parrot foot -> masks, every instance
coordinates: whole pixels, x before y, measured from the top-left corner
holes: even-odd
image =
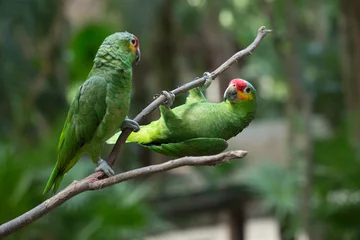
[[[139,124],[135,121],[126,117],[122,124],[121,124],[120,128],[122,131],[127,128],[133,129],[132,130],[133,132],[137,132],[141,129],[140,128]]]
[[[98,164],[98,167],[94,170],[97,171],[102,171],[109,177],[113,176],[115,173],[113,169],[108,165],[106,161],[100,158],[97,164]]]
[[[204,75],[205,81],[202,87],[201,88],[205,90],[206,89],[210,86],[213,79],[212,78],[211,74],[208,72],[204,72],[203,77]]]
[[[164,106],[168,107],[172,106],[173,103],[175,99],[175,95],[171,92],[166,91],[162,91],[162,94],[166,97],[166,101],[164,102]]]
[[[167,107],[171,107],[175,99],[175,94],[174,94],[171,92],[166,91],[162,91],[162,94],[165,96],[166,100],[162,105],[166,106]],[[161,94],[156,94],[154,97],[154,99],[159,97],[160,95]]]

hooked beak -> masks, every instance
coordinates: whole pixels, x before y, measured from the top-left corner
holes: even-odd
[[[224,101],[229,100],[230,102],[234,102],[237,98],[237,89],[235,85],[231,84],[230,84],[226,90],[225,89],[224,95],[223,97]]]
[[[135,60],[136,62],[136,66],[140,61],[141,57],[140,48],[138,48],[140,47],[136,48],[136,56]]]

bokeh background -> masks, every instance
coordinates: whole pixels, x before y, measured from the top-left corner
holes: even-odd
[[[34,207],[47,197],[41,194],[56,160],[56,145],[72,97],[91,69],[93,57],[104,38],[115,31],[129,31],[139,37],[142,56],[141,62],[134,70],[131,112],[128,116],[133,117],[152,100],[153,95],[165,89],[170,90],[201,75],[205,71],[212,71],[233,54],[252,42],[260,26],[264,25],[273,30],[250,56],[231,67],[217,79],[207,91],[207,97],[212,101],[219,101],[230,79],[240,77],[248,80],[257,88],[260,99],[256,118],[250,126],[230,142],[230,149],[249,150],[247,158],[216,167],[185,167],[176,170],[126,182],[100,191],[83,193],[29,226],[12,235],[6,239],[116,239],[265,240],[313,239],[318,240],[360,240],[360,73],[360,2],[347,0],[124,0],[0,0],[0,223],[5,222]],[[133,144],[126,147],[117,161],[116,171],[123,171],[169,160]],[[91,173],[95,167],[85,156],[66,176],[60,188]],[[160,116],[156,110],[141,123],[147,123]],[[185,95],[177,97],[176,104],[184,103]],[[104,158],[112,150],[110,145],[104,149]]]

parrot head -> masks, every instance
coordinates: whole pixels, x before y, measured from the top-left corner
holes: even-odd
[[[255,101],[256,103],[256,91],[254,87],[248,82],[246,80],[240,79],[234,79],[230,81],[229,85],[224,94],[224,101],[228,100],[228,101],[232,103],[236,103],[239,101]]]
[[[124,62],[130,60],[131,65],[134,61],[137,65],[139,62],[141,57],[138,38],[134,35],[130,33],[126,32],[117,32],[105,38],[99,49],[99,50],[95,59],[107,59],[111,61],[112,59],[117,60]],[[100,61],[103,63],[105,61]]]

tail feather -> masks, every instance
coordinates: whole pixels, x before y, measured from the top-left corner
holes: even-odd
[[[132,132],[127,139],[126,142],[134,142],[142,144],[147,144],[145,143],[151,142],[150,137],[150,133],[149,135],[148,128],[145,126],[143,126],[139,132]]]
[[[128,143],[132,143],[147,144],[152,142],[160,136],[159,131],[159,127],[155,125],[160,123],[157,122],[159,121],[154,121],[148,125],[142,126],[140,126],[140,131],[136,132],[132,132],[129,136],[126,141]],[[117,140],[121,133],[121,131],[120,131],[114,135],[109,139],[106,142],[109,144],[115,144]]]
[[[141,144],[148,144],[152,142],[160,137],[159,130],[158,121],[154,121],[148,125],[139,127],[141,128],[139,132],[132,132],[128,138],[127,137],[127,142],[135,142]]]
[[[64,174],[63,172],[59,170],[58,166],[56,165],[53,170],[49,179],[44,190],[43,194],[45,194],[51,190],[52,190],[52,194],[54,195],[58,189],[63,178]]]

